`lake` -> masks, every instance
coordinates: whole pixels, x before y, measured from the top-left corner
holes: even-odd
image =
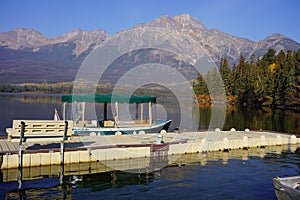
[[[166,167],[145,173],[142,168],[138,174],[136,168],[134,173],[130,173],[130,170],[115,170],[109,171],[104,163],[94,163],[90,165],[84,163],[65,166],[65,172],[64,183],[61,185],[57,183],[59,171],[59,166],[50,166],[26,168],[23,169],[23,176],[41,180],[39,183],[24,181],[23,185],[27,183],[27,188],[20,191],[16,189],[18,181],[0,182],[0,199],[116,199],[228,199],[233,200],[272,199],[276,199],[275,193],[273,188],[272,179],[277,176],[282,177],[299,175],[300,161],[300,149],[294,146],[276,146],[274,147],[268,147],[264,149],[234,150],[227,152],[213,152],[206,154],[191,154],[183,155],[175,162]],[[1,175],[5,177],[9,176],[15,179],[17,176],[17,170],[2,170]],[[129,160],[126,165],[134,168],[134,160]],[[124,161],[121,165],[116,161],[115,165],[124,169]],[[99,172],[106,169],[108,172]],[[172,160],[172,156],[168,159]]]
[[[266,130],[278,132],[294,133],[300,133],[300,114],[299,110],[289,110],[265,108],[260,108],[240,107],[231,105],[227,105],[225,121],[223,127],[211,127],[214,128],[220,128],[224,130],[229,130],[234,127],[237,130],[243,130],[247,128],[251,130]],[[0,117],[1,120],[0,125],[0,135],[6,135],[5,129],[12,126],[12,119],[53,119],[54,109],[58,110],[61,116],[62,110],[61,95],[44,95],[22,94],[15,95],[13,94],[2,94],[0,97],[0,104],[1,108]],[[170,129],[178,128],[181,121],[181,115],[185,116],[179,112],[180,106],[176,99],[170,98],[158,98],[157,103],[158,101],[156,116],[161,119],[165,118],[172,119],[173,121]],[[205,105],[200,105],[199,114],[199,124],[197,125],[198,129],[208,129],[210,124],[212,108],[209,104]],[[190,109],[192,113],[199,108],[195,109],[193,104]],[[186,129],[191,129],[187,125]],[[218,108],[214,109],[218,112]]]
[[[48,187],[47,183],[58,177],[59,171],[58,166],[38,167],[23,170],[25,175],[35,178],[44,178],[39,185],[29,182],[29,188],[20,191],[16,190],[17,181],[5,182],[1,181],[7,177],[17,178],[17,170],[1,170],[0,176],[0,198],[15,199],[122,199],[243,199],[276,199],[271,178],[277,177],[300,175],[300,149],[296,146],[281,146],[263,149],[239,150],[203,154],[183,155],[180,159],[166,167],[148,172],[132,173],[122,170],[109,170],[101,172],[98,168],[107,169],[104,164],[100,163],[91,166],[79,165],[66,166],[64,184]],[[300,134],[300,116],[299,111],[264,108],[246,108],[227,105],[226,116],[223,129],[228,130],[233,127],[239,130],[250,129],[292,133]],[[0,95],[1,110],[0,115],[0,127],[1,135],[5,134],[5,128],[10,127],[13,119],[53,119],[54,109],[61,110],[61,96],[39,95]],[[157,116],[163,118],[170,118],[174,120],[171,130],[179,126],[180,117],[177,111],[178,105],[174,99],[160,99],[158,108]],[[208,105],[200,107],[199,129],[205,129],[209,127],[212,108]]]

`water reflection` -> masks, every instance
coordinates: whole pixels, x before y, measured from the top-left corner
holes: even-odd
[[[6,170],[2,170],[2,183],[0,183],[0,188],[7,188],[5,195],[3,189],[0,193],[8,199],[17,199],[21,196],[28,199],[51,197],[58,199],[87,198],[95,198],[100,195],[104,198],[119,197],[130,198],[138,194],[143,198],[152,199],[147,196],[141,196],[146,194],[157,198],[157,197],[166,195],[170,197],[170,192],[174,192],[174,195],[183,195],[188,197],[194,199],[201,195],[208,197],[212,195],[218,199],[226,195],[232,199],[239,199],[238,191],[242,190],[246,191],[250,190],[251,194],[246,195],[243,199],[251,199],[260,197],[257,193],[262,193],[262,197],[266,198],[266,196],[273,197],[274,193],[271,178],[277,176],[283,176],[294,175],[299,173],[300,150],[298,145],[284,145],[262,148],[254,148],[247,150],[234,150],[227,152],[217,152],[194,154],[186,154],[179,157],[170,155],[167,159],[168,163],[167,167],[159,170],[147,172],[147,167],[143,164],[148,163],[151,167],[151,162],[150,158],[143,158],[127,160],[118,160],[103,162],[71,164],[65,166],[64,185],[57,185],[57,177],[59,173],[59,166],[46,166],[27,168],[23,169],[24,178],[30,187],[20,191],[8,185],[15,182],[17,175],[17,169]],[[140,166],[141,168],[140,173],[131,173],[131,170],[137,171]],[[38,185],[34,184],[38,179],[44,181]],[[265,188],[262,190],[252,190],[258,186]],[[50,184],[56,184],[51,187]]]
[[[229,130],[234,127],[237,130],[245,130],[247,127],[251,130],[266,130],[280,132],[292,133],[296,134],[300,134],[300,113],[295,110],[290,110],[274,109],[265,107],[261,108],[242,107],[231,105],[227,105],[226,117],[224,125],[223,130]],[[211,113],[211,105],[208,104],[204,105],[200,105],[200,120],[199,129],[208,129],[210,121]],[[213,128],[218,128],[217,126]]]
[[[208,154],[190,154],[179,156],[170,156],[156,159],[144,158],[119,161],[114,161],[74,164],[65,166],[64,184],[48,188],[42,184],[37,188],[32,187],[21,191],[16,190],[15,186],[8,186],[15,184],[18,176],[18,169],[0,170],[0,199],[20,199],[20,196],[29,199],[42,198],[73,199],[100,198],[119,198],[124,199],[133,198],[154,199],[174,199],[174,195],[179,199],[195,199],[200,197],[204,199],[276,199],[271,179],[279,175],[280,177],[298,175],[300,166],[300,148],[293,146],[281,146],[267,147],[263,149],[257,148],[252,148],[248,150],[235,150],[227,152],[212,152]],[[291,110],[279,110],[268,108],[247,108],[228,105],[227,107],[225,124],[223,129],[228,130],[233,127],[240,131],[246,128],[259,130],[260,129],[300,134],[300,112]],[[60,111],[61,105],[61,96],[36,96],[18,95],[14,96],[2,95],[0,99],[1,110],[0,115],[0,133],[4,133],[6,127],[10,127],[13,119],[53,119],[54,107]],[[23,180],[28,181],[44,178],[51,180],[59,175],[60,166],[43,166],[42,167],[23,168]],[[178,127],[182,117],[178,110],[178,102],[171,99],[158,100],[164,108],[162,116],[173,119],[172,128]],[[199,129],[207,129],[210,123],[211,113],[211,104],[200,105]],[[166,168],[150,172],[153,168],[162,163]],[[132,170],[136,171],[140,168],[140,173],[131,173]],[[191,112],[197,112],[193,108],[191,104]],[[198,117],[198,112],[192,114]]]
[[[243,130],[247,128],[254,130],[266,130],[299,134],[300,132],[300,113],[296,110],[287,110],[267,108],[258,108],[240,107],[232,105],[227,105],[226,116],[223,130],[229,130],[234,127],[238,130]],[[62,109],[61,96],[39,95],[0,95],[0,103],[1,107],[0,118],[0,135],[6,134],[5,129],[12,126],[12,119],[52,119],[55,107],[61,115],[62,113]],[[169,98],[158,98],[158,111],[155,116],[158,118],[163,118],[172,119],[171,130],[180,127],[180,124],[183,120],[186,127],[181,128],[190,130],[191,127],[197,129],[194,123],[199,121],[198,128],[201,130],[211,128],[223,128],[216,125],[210,127],[212,114],[212,107],[210,104],[190,105],[186,108],[192,112],[193,119],[186,117],[180,113],[180,106],[177,99]],[[214,109],[216,113],[223,111],[224,105],[214,105]]]
[[[164,156],[160,158],[156,157],[155,159],[151,157],[147,158],[138,158],[126,160],[111,160],[98,162],[70,164],[66,164],[64,168],[64,175],[67,177],[78,175],[95,174],[116,171],[121,171],[132,174],[141,174],[146,173],[146,174],[157,171],[161,169],[159,166],[178,167],[188,165],[193,163],[197,163],[202,166],[206,166],[210,161],[217,161],[225,165],[231,160],[247,160],[254,157],[258,157],[268,161],[273,156],[274,159],[283,158],[282,163],[284,163],[285,156],[290,154],[294,156],[294,159],[289,158],[289,162],[295,163],[300,167],[298,160],[300,160],[300,150],[299,145],[284,145],[280,146],[271,146],[263,148],[251,148],[247,150],[242,150],[238,149],[227,152],[220,151],[216,152],[175,155]],[[23,175],[22,180],[33,180],[45,177],[57,177],[60,173],[60,165],[53,165],[51,166],[46,166],[23,168],[22,173]],[[18,175],[18,169],[1,169],[1,182],[17,181]]]
[[[285,110],[266,108],[246,108],[242,107],[228,106],[227,116],[224,127],[225,130],[229,130],[232,126],[239,130],[243,130],[247,128],[254,130],[267,130],[280,132],[295,133],[300,133],[300,113],[295,110]]]
[[[13,119],[53,119],[54,109],[61,110],[61,96],[45,96],[39,95],[41,96],[31,95],[0,95],[0,104],[1,108],[0,117],[1,120],[0,125],[0,135],[6,135],[5,129],[11,127]]]

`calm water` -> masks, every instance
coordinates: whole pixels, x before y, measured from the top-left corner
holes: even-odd
[[[1,170],[0,175],[0,199],[131,199],[250,199],[276,199],[272,183],[272,178],[278,176],[294,176],[300,174],[300,148],[284,146],[275,148],[257,149],[246,151],[231,151],[227,153],[222,152],[203,154],[184,155],[178,160],[167,167],[148,173],[133,173],[117,170],[112,172],[100,163],[94,166],[72,165],[65,168],[64,185],[56,185],[59,172],[54,166],[24,169],[24,176],[36,178],[44,178],[41,183],[27,182],[28,187],[21,192],[17,190],[17,181],[12,181],[17,179],[17,170]],[[227,107],[224,130],[234,127],[241,130],[245,128],[270,130],[274,131],[294,133],[300,133],[300,114],[296,111],[291,111],[264,109],[249,109],[234,107]],[[60,96],[15,96],[1,95],[0,100],[1,111],[0,116],[0,129],[3,135],[6,127],[11,127],[12,119],[53,119],[54,108],[61,109]],[[171,104],[166,99],[160,103],[166,106],[167,113],[159,114],[175,120],[172,128],[177,127],[180,120],[176,113],[176,102]],[[202,107],[200,111],[200,128],[208,128],[211,111],[211,107]],[[128,166],[136,166],[133,162]],[[104,169],[109,172],[100,172]]]
[[[261,149],[252,151],[235,150],[228,153],[224,152],[210,153],[206,155],[200,154],[184,155],[178,161],[171,165],[162,169],[147,173],[131,173],[124,171],[115,171],[99,173],[93,172],[104,168],[101,163],[88,169],[87,166],[68,166],[65,170],[67,174],[74,174],[64,176],[64,184],[60,185],[52,179],[58,177],[52,175],[55,167],[26,169],[22,170],[25,176],[32,176],[40,174],[43,182],[39,184],[25,182],[28,188],[21,191],[17,191],[17,181],[11,182],[0,183],[0,198],[7,199],[231,199],[251,200],[254,199],[276,199],[275,193],[273,188],[272,179],[277,176],[294,176],[300,174],[300,149],[296,147],[275,147],[277,148]],[[1,175],[10,176],[17,176],[16,172],[3,171]],[[50,178],[46,179],[48,173]]]
[[[234,106],[227,106],[225,122],[224,123],[223,130],[229,130],[233,127],[239,130],[243,130],[247,128],[254,130],[267,130],[281,132],[300,134],[300,114],[299,110],[287,110],[264,108],[260,109],[256,108],[245,108]],[[60,96],[30,95],[0,95],[0,120],[1,118],[0,127],[0,134],[6,134],[5,129],[12,126],[12,119],[53,119],[54,109],[56,108],[62,117],[62,105]],[[156,117],[162,119],[173,119],[171,129],[179,127],[181,116],[179,104],[175,99],[158,99],[158,103]],[[209,105],[205,106],[201,105],[200,110],[199,129],[208,129],[210,124],[212,109]],[[199,108],[195,109],[195,104],[190,109],[192,113]],[[215,109],[218,113],[218,108]],[[189,129],[189,127],[185,127],[184,128]]]

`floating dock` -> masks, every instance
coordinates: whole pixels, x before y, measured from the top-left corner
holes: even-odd
[[[238,149],[228,151],[216,151],[207,153],[199,153],[175,155],[169,155],[167,158],[158,160],[152,157],[142,158],[136,158],[120,160],[108,160],[101,162],[78,163],[70,164],[65,164],[64,169],[64,176],[77,176],[100,173],[113,173],[116,171],[121,171],[129,173],[150,173],[160,168],[158,167],[173,166],[183,166],[192,163],[197,163],[202,166],[206,166],[211,161],[219,162],[225,165],[231,160],[236,159],[245,161],[250,158],[257,157],[263,158],[269,154],[280,154],[285,151],[294,152],[299,148],[299,145],[281,145],[279,146],[267,146],[264,148],[251,148],[246,150]],[[57,177],[61,172],[61,165],[48,165],[46,166],[24,167],[22,171],[22,180],[33,180],[48,177]],[[16,181],[18,180],[19,169],[15,168],[13,169],[2,169],[1,179],[3,182]]]
[[[271,146],[291,145],[295,146],[300,145],[300,138],[294,135],[261,131],[237,131],[233,130],[229,131],[221,131],[217,129],[215,131],[193,132],[185,132],[150,134],[121,135],[101,136],[75,136],[70,138],[64,142],[63,153],[61,147],[62,142],[58,141],[49,141],[46,139],[37,139],[22,143],[6,140],[0,140],[0,161],[1,169],[15,169],[20,167],[20,150],[22,157],[22,167],[49,166],[56,166],[62,164],[71,164],[104,162],[119,160],[126,160],[142,158],[148,161],[143,165],[147,166],[151,160],[162,158],[164,159],[169,157],[178,155],[208,152],[227,152],[237,149],[247,150],[255,148],[265,148]]]

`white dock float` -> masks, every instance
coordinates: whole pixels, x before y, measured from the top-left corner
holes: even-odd
[[[206,152],[230,151],[236,149],[241,149],[248,150],[254,148],[264,148],[270,146],[293,145],[300,145],[300,138],[293,135],[279,133],[275,133],[263,131],[221,131],[192,132],[170,133],[163,133],[163,143],[157,145],[157,134],[118,135],[106,136],[95,136],[73,137],[65,143],[64,163],[67,164],[96,162],[104,162],[116,160],[125,160],[139,158],[147,158],[168,157],[176,155],[188,154]],[[39,141],[37,142],[29,142],[23,143],[23,162],[22,167],[46,166],[59,165],[61,160],[60,149],[60,143],[53,141]],[[0,140],[0,161],[1,169],[5,169],[18,168],[18,143],[5,140]]]
[[[242,160],[248,160],[249,158],[258,157],[264,158],[268,154],[280,154],[285,151],[295,152],[299,146],[295,145],[282,145],[280,146],[267,146],[264,148],[253,148],[246,150],[239,149],[228,151],[217,151],[206,153],[181,154],[179,155],[169,155],[165,161],[165,165],[174,166],[188,165],[190,163],[199,163],[199,165],[204,166],[210,161],[218,161],[225,165],[227,164],[229,160],[235,159]],[[69,164],[65,164],[64,169],[64,176],[80,175],[109,172],[113,173],[115,170],[137,173],[150,172],[154,169],[156,169],[156,165],[151,165],[153,158],[149,157],[136,158],[120,160],[109,160],[101,162],[86,162]],[[23,176],[22,180],[30,180],[52,176],[54,177],[60,175],[60,165],[48,165],[44,166],[27,167],[22,169]],[[2,181],[5,182],[18,180],[18,171],[17,167],[12,169],[2,169]]]

